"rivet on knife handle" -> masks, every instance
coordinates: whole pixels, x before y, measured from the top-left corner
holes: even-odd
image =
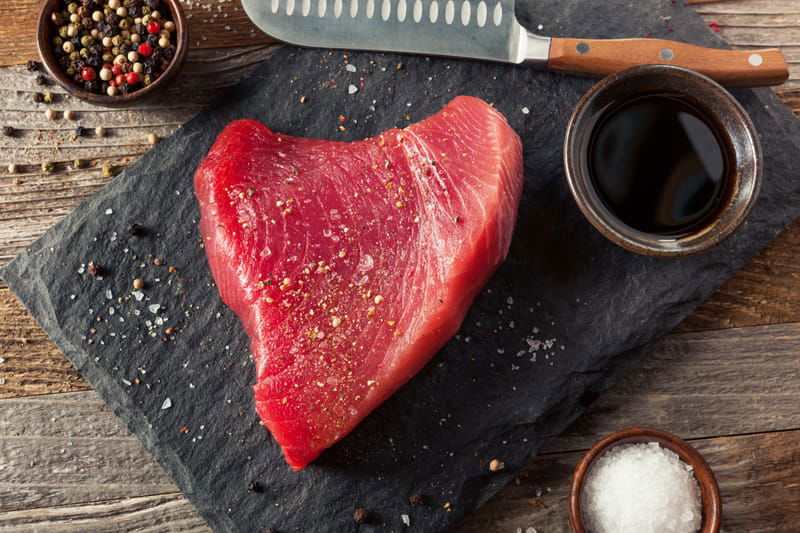
[[[655,63],[676,65],[698,71],[726,86],[764,86],[781,84],[788,78],[789,72],[783,54],[777,49],[743,50],[738,51],[709,48],[674,41],[654,39],[625,39],[601,40],[562,38],[551,38],[547,70],[573,74],[602,76],[632,66]],[[534,58],[539,56],[534,52]]]

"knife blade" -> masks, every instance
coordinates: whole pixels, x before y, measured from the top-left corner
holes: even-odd
[[[242,0],[244,10],[256,26],[275,39],[299,46],[433,55],[521,64],[545,70],[580,75],[601,76],[633,66],[654,63],[672,64],[696,70],[728,86],[756,86],[780,84],[788,78],[788,69],[783,55],[778,49],[742,50],[738,51],[707,48],[674,41],[644,38],[636,39],[587,39],[551,38],[528,31],[516,19],[513,0]]]

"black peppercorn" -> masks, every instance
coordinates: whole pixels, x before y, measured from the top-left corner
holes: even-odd
[[[36,61],[31,60],[27,61],[26,66],[27,70],[31,71],[35,71],[39,70],[40,64]]]
[[[117,26],[118,26],[120,19],[120,17],[114,13],[110,13],[106,16],[105,20],[108,25],[112,27]]]
[[[412,493],[409,497],[409,501],[412,506],[417,507],[415,506],[420,506],[424,504],[424,497],[417,493]]]
[[[147,231],[145,227],[139,223],[132,223],[128,231],[131,236],[136,236],[136,237],[145,235]]]
[[[86,135],[86,131],[87,131],[84,127],[80,126],[77,126],[75,130],[75,132],[76,136],[81,137]]]
[[[248,490],[252,492],[259,493],[263,492],[263,486],[257,481],[254,480],[250,482],[248,486]]]
[[[174,50],[171,48],[166,48],[168,49],[164,49],[163,55],[165,60],[169,61],[173,59],[174,54]]]
[[[99,85],[97,81],[98,80],[90,80],[84,82],[84,88],[89,91],[94,92],[98,92],[99,90]]]
[[[15,132],[14,128],[10,126],[4,126],[3,129],[3,134],[6,136],[10,137],[14,136]]]
[[[157,9],[160,5],[160,0],[145,0],[146,5],[152,9]]]
[[[131,50],[131,45],[128,43],[123,43],[119,48],[119,53],[126,56]]]
[[[102,61],[101,58],[95,55],[96,56],[90,56],[86,61],[86,65],[95,69],[99,69],[102,65]]]
[[[35,103],[41,103],[44,101],[44,97],[42,93],[38,93],[38,92],[33,94],[33,99]]]
[[[146,38],[146,42],[151,45],[154,49],[154,51],[158,49],[156,47],[158,44],[159,36],[151,34]]]
[[[36,76],[36,81],[37,85],[42,86],[47,85],[47,78],[43,75],[40,74]]]

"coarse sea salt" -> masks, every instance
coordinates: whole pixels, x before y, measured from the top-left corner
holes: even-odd
[[[702,520],[700,491],[691,466],[685,463],[672,451],[661,447],[657,442],[625,444],[615,446],[601,455],[592,465],[587,475],[582,493],[582,512],[588,531],[595,533],[687,533],[699,531]]]

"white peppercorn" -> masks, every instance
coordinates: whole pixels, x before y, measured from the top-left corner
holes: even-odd
[[[133,65],[133,72],[140,74],[143,72],[143,64],[139,62],[135,62]]]
[[[112,97],[117,95],[118,94],[118,90],[117,87],[113,86],[109,86],[107,89],[107,95]]]
[[[104,137],[106,134],[106,130],[103,126],[99,126],[95,128],[95,134],[99,137]]]
[[[67,109],[69,110],[64,111],[64,118],[68,120],[73,120],[77,117],[75,117],[75,113],[71,110]]]
[[[158,42],[158,43],[161,48],[168,48],[170,45],[170,41],[169,39],[165,37],[161,37]]]
[[[45,115],[48,120],[53,120],[56,118],[57,114],[58,113],[54,110],[49,108],[45,111]]]
[[[105,17],[102,11],[97,10],[93,12],[92,16],[92,20],[96,22],[100,22],[100,21],[104,20]]]
[[[154,133],[149,133],[147,137],[147,143],[151,145],[156,145],[159,141],[159,137]]]
[[[132,63],[133,63],[137,62],[139,58],[139,54],[138,53],[134,51],[130,51],[127,56],[128,61]]]

